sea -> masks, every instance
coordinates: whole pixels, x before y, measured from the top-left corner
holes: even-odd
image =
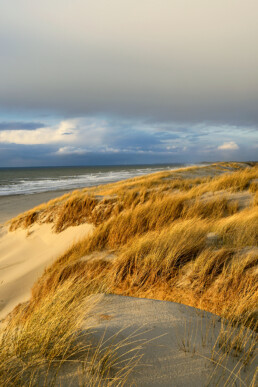
[[[0,168],[0,196],[27,195],[55,191],[68,191],[80,188],[89,187],[127,179],[134,177],[148,174],[164,170],[172,170],[181,167],[186,166],[186,164],[156,164],[154,165],[106,166],[90,166],[62,167],[43,167],[11,168]]]

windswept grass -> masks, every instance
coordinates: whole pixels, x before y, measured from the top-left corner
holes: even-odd
[[[209,221],[193,219],[192,220],[180,221],[158,234],[154,232],[134,240],[133,246],[129,243],[123,248],[112,266],[111,272],[107,274],[112,284],[111,288],[113,292],[133,296],[155,298],[180,302],[229,317],[233,316],[239,320],[249,320],[256,319],[256,307],[258,299],[257,274],[257,268],[258,256],[256,251],[248,250],[241,252],[230,247],[207,247],[207,234],[212,225]]]
[[[249,246],[257,246],[258,240],[258,205],[244,210],[229,217],[220,220],[215,223],[214,227],[214,231],[218,233],[222,238],[225,245],[233,247],[238,248]]]
[[[77,197],[71,198],[64,202],[59,211],[57,215],[57,218],[55,222],[55,231],[60,232],[64,229],[70,226],[87,222],[98,202],[99,201],[93,197],[87,196],[83,198]]]
[[[256,271],[258,259],[257,251],[248,250],[241,254],[233,249],[222,248],[214,251],[209,250],[205,250],[198,256],[193,265],[189,270],[189,284],[183,282],[181,286],[186,291],[189,287],[193,297],[192,304],[193,305],[220,315],[243,322],[248,322],[254,327],[257,320],[257,307],[258,296],[257,275]]]
[[[37,306],[32,313],[27,314],[26,306],[20,306],[2,329],[0,338],[1,342],[0,349],[0,383],[7,386],[26,385],[32,379],[42,378],[53,364],[55,369],[55,362],[59,366],[73,355],[78,350],[75,345],[76,338],[78,338],[79,332],[83,317],[90,309],[93,304],[93,300],[84,301],[86,294],[81,282],[74,287],[74,281],[71,279],[63,285],[59,286],[55,293],[45,295],[44,299],[38,301]]]
[[[86,245],[85,253],[96,250],[105,248],[114,249],[125,244],[136,237],[144,234],[150,231],[158,231],[169,226],[179,219],[190,219],[194,218],[199,219],[220,218],[228,214],[232,214],[237,210],[237,206],[223,198],[215,199],[208,202],[196,201],[189,200],[187,194],[177,194],[172,196],[168,195],[163,197],[154,196],[144,204],[136,206],[135,208],[123,211],[116,216],[112,217],[95,229],[92,236]]]
[[[135,178],[121,182],[106,185],[73,192],[56,199],[50,201],[22,214],[10,221],[10,230],[12,231],[20,227],[27,228],[36,222],[41,223],[48,222],[53,223],[55,232],[59,232],[72,225],[77,225],[86,222],[92,222],[97,225],[104,222],[112,216],[117,214],[124,210],[132,209],[158,196],[170,195],[180,191],[180,194],[187,195],[188,199],[196,200],[206,193],[219,191],[230,192],[242,191],[248,189],[255,194],[257,191],[258,168],[256,164],[252,167],[233,163],[226,163],[232,172],[222,172],[217,176],[217,167],[221,168],[220,164],[212,165],[208,167],[197,167],[183,168],[176,171],[160,172],[147,176]],[[193,177],[194,173],[202,173],[206,176],[200,177]]]
[[[203,385],[210,386],[232,386],[234,385],[254,387],[256,384],[257,370],[255,366],[257,339],[257,334],[243,324],[237,325],[233,322],[229,320],[223,319],[218,320],[216,316],[210,316],[203,312],[200,325],[194,320],[185,324],[185,330],[184,335],[178,337],[178,348],[186,354],[189,353],[196,358],[200,357],[204,361],[213,366],[210,369],[210,375]]]
[[[179,221],[169,228],[164,230],[158,235],[155,233],[149,233],[144,237],[136,239],[133,245],[129,244],[124,248],[116,261],[114,262],[112,276],[115,286],[124,286],[129,293],[132,288],[138,287],[141,291],[145,287],[149,289],[151,285],[156,287],[158,282],[162,282],[166,283],[173,279],[182,266],[196,257],[205,246],[206,236],[208,227],[206,221],[199,221],[197,226],[196,220]]]
[[[67,368],[72,376],[70,383],[86,386],[123,386],[130,373],[137,364],[141,356],[139,352],[139,342],[143,343],[144,340],[138,340],[138,346],[133,336],[114,344],[110,343],[103,343],[103,339],[96,345],[91,342],[91,337],[94,327],[89,326],[86,330],[82,330],[82,325],[90,315],[92,309],[99,300],[99,296],[88,296],[88,289],[84,288],[84,283],[73,277],[64,282],[53,292],[46,295],[38,301],[35,307],[28,312],[26,306],[19,306],[0,330],[0,386],[47,386],[62,385],[62,380]]]
[[[227,173],[220,176],[214,178],[208,183],[209,187],[208,186],[209,191],[229,190],[230,191],[242,191],[249,188],[252,183],[253,179],[257,178],[258,168],[254,167],[252,168],[248,168],[232,173]]]
[[[50,304],[55,298],[71,281],[81,287],[77,297],[71,292],[71,299],[63,302],[69,310],[70,305],[75,305],[74,312],[78,315],[83,297],[92,293],[105,292],[179,302],[206,310],[228,318],[233,322],[241,322],[255,329],[257,320],[258,288],[257,273],[258,210],[257,189],[258,169],[256,164],[220,163],[201,168],[195,167],[174,171],[162,172],[121,182],[74,192],[36,208],[12,220],[9,229],[14,230],[19,227],[28,227],[35,222],[52,222],[55,232],[61,232],[67,227],[87,222],[94,223],[95,228],[92,234],[74,245],[48,268],[34,286],[29,304],[14,316],[8,332],[3,337],[8,337],[0,354],[0,359],[6,358],[0,373],[13,382],[18,375],[23,375],[27,368],[34,369],[44,357],[43,365],[49,364],[50,360],[59,356],[55,346],[52,331],[47,332],[47,320],[41,323],[49,340],[46,345],[42,336],[35,336],[39,346],[35,354],[29,344],[29,333],[36,329],[35,322],[40,319],[39,312],[51,319],[42,308],[56,308],[61,318],[67,310],[57,303]],[[61,344],[74,337],[73,318],[67,323],[69,334],[60,325]],[[242,191],[249,200],[241,207],[235,198]],[[16,333],[18,346],[14,351],[10,343]],[[68,356],[72,347],[69,343],[64,353]],[[111,253],[115,257],[111,260],[104,257]],[[33,363],[26,363],[29,352]],[[102,254],[98,259],[93,258],[95,253]],[[72,310],[66,315],[73,316]],[[58,319],[52,324],[59,324]]]
[[[105,284],[105,279],[104,274],[110,266],[110,264],[104,260],[88,261],[75,260],[69,263],[62,261],[53,265],[46,269],[44,274],[34,285],[32,289],[32,299],[27,309],[29,314],[36,307],[39,301],[50,295],[55,293],[61,285],[66,283],[71,277],[75,283],[80,283],[83,281],[84,292],[88,294],[105,292],[107,288]]]
[[[170,300],[184,303],[221,314],[233,314],[239,319],[242,314],[255,316],[255,302],[258,301],[255,277],[256,272],[251,270],[257,263],[257,256],[251,253],[258,241],[258,209],[255,199],[245,208],[240,208],[237,201],[226,195],[227,191],[247,189],[252,186],[251,191],[255,191],[253,183],[258,174],[256,165],[243,168],[243,165],[225,163],[201,169],[206,175],[202,177],[188,177],[198,172],[196,167],[184,169],[174,172],[158,173],[98,188],[99,193],[105,189],[110,195],[106,197],[94,197],[92,188],[86,192],[78,191],[50,204],[51,209],[55,208],[53,219],[54,229],[59,232],[68,226],[87,221],[95,222],[96,227],[91,236],[74,245],[48,269],[35,285],[32,292],[32,303],[54,291],[66,280],[74,275],[78,280],[84,278],[86,288],[104,290],[121,294]],[[88,260],[83,258],[97,251],[113,251],[117,257],[112,263],[104,259]],[[48,215],[45,205],[42,215],[38,215],[44,222]],[[22,219],[31,223],[31,213],[24,215]],[[220,175],[210,176],[217,167]],[[218,192],[219,194],[207,196],[205,192]],[[16,227],[17,218],[10,227]],[[208,235],[215,235],[212,242]]]

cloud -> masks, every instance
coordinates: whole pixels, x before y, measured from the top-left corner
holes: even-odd
[[[143,163],[156,162],[186,162],[211,161],[232,159],[232,150],[235,160],[256,160],[258,151],[254,147],[258,133],[251,128],[226,125],[209,126],[205,124],[182,124],[174,122],[152,122],[148,120],[114,118],[90,117],[79,117],[50,123],[45,122],[44,127],[33,130],[12,130],[0,131],[0,166],[13,165],[84,165],[88,163],[91,165],[104,163],[113,164],[126,163],[130,164],[139,162]],[[218,137],[222,145],[217,146]],[[228,140],[234,137],[234,141]]]
[[[237,1],[227,0],[208,1],[156,0],[108,0],[44,1],[22,0],[17,2],[8,1],[1,5],[0,22],[1,69],[0,76],[0,165],[70,165],[152,162],[210,161],[232,159],[245,160],[258,158],[256,148],[258,121],[258,85],[256,81],[258,65],[257,25],[258,2],[254,0]]]
[[[57,152],[55,153],[58,155],[82,155],[86,153],[87,151],[81,148],[77,148],[70,146],[67,146],[59,148]]]
[[[132,118],[144,117],[160,121],[191,122],[211,122],[243,124],[258,123],[258,85],[256,81],[258,64],[258,48],[257,44],[258,26],[257,20],[258,2],[254,0],[237,1],[231,0],[218,0],[214,1],[200,0],[191,1],[173,0],[152,1],[146,0],[93,0],[59,1],[47,0],[39,2],[32,0],[15,1],[10,1],[2,2],[0,21],[1,69],[0,108],[14,111],[19,110],[50,111],[65,117],[106,114]]]
[[[146,125],[140,121],[132,122],[120,120],[108,120],[97,118],[87,117],[75,118],[77,119],[64,120],[52,126],[46,126],[33,131],[27,130],[6,130],[0,131],[0,143],[8,143],[24,145],[29,145],[58,144],[62,152],[71,150],[73,146],[81,148],[82,144],[85,151],[104,151],[124,149],[130,150],[139,149],[139,147],[150,148],[157,146],[162,143],[157,135],[152,131],[151,127]],[[173,134],[168,134],[168,137],[173,137]]]
[[[61,142],[70,142],[74,140],[76,136],[76,121],[63,121],[55,127],[47,127],[39,128],[34,130],[22,129],[15,130],[15,129],[10,130],[6,130],[0,131],[0,143],[9,143],[27,145],[44,144],[48,144]]]
[[[0,131],[5,130],[3,131],[18,130],[34,130],[36,129],[45,127],[45,125],[44,123],[36,122],[0,122]]]
[[[218,146],[218,149],[221,150],[238,150],[239,148],[239,146],[233,141],[229,141],[231,142],[224,142],[222,145]]]

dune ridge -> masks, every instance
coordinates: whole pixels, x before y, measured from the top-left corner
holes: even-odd
[[[85,297],[103,293],[112,295],[102,297],[97,307],[103,312],[79,310],[84,319],[102,333],[111,328],[113,321],[112,313],[119,313],[119,302],[132,303],[136,309],[141,304],[144,317],[142,321],[148,321],[148,305],[152,308],[151,301],[144,300],[140,302],[138,298],[161,300],[157,307],[157,317],[163,301],[181,303],[220,315],[223,323],[216,318],[216,334],[209,344],[209,354],[203,354],[216,377],[218,369],[226,371],[219,378],[217,384],[255,385],[255,333],[257,326],[258,283],[257,278],[258,250],[257,246],[258,214],[258,163],[217,163],[208,166],[184,168],[174,171],[161,172],[120,182],[73,192],[39,206],[9,221],[9,235],[23,233],[28,235],[35,230],[51,229],[53,239],[62,238],[69,230],[87,227],[87,234],[77,242],[61,252],[32,287],[30,301],[17,307],[9,317],[8,324],[13,326],[30,324],[42,308],[63,289],[67,292],[77,292]],[[152,380],[137,380],[136,362],[128,360],[126,371],[118,371],[117,364],[109,361],[118,352],[121,357],[121,348],[112,352],[109,346],[103,352],[97,344],[94,354],[89,350],[86,357],[86,374],[82,375],[72,368],[70,374],[88,378],[88,367],[92,367],[92,359],[97,362],[95,377],[89,382],[93,385],[128,385],[132,382],[140,385],[172,385],[168,375],[173,375],[175,385],[185,385],[188,377],[183,378],[178,364],[172,373],[172,366],[167,366],[163,382],[158,380],[159,375],[154,372]],[[190,368],[201,360],[185,330],[183,341],[187,353],[192,355],[187,360]],[[134,318],[124,311],[119,318],[118,333],[127,319],[133,326]],[[197,385],[206,385],[201,377],[202,373],[197,366],[195,372]],[[62,383],[68,383],[69,378],[62,365]],[[48,353],[43,360],[52,370],[52,364]],[[94,333],[91,339],[87,339],[88,346],[94,348]],[[119,334],[116,338],[119,346],[124,337]],[[148,356],[150,349],[145,351],[142,346],[143,358]],[[202,345],[203,337],[198,336],[198,347]],[[65,307],[61,315],[69,320]],[[105,308],[113,305],[111,315]],[[63,361],[66,368],[70,364],[67,358]],[[135,318],[136,329],[141,323]],[[159,329],[159,319],[153,317]],[[190,313],[186,312],[189,327]],[[29,367],[35,371],[35,364]],[[60,334],[56,331],[57,341]],[[77,325],[74,334],[79,331]],[[175,331],[169,335],[178,335]],[[3,376],[7,370],[3,367]],[[169,330],[169,323],[165,329]]]

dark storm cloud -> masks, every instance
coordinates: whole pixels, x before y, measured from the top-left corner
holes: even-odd
[[[194,163],[204,161],[213,162],[219,160],[234,160],[245,161],[256,160],[257,148],[250,150],[250,148],[245,146],[241,146],[238,153],[233,150],[231,151],[227,150],[221,151],[211,146],[200,150],[199,146],[193,145],[185,150],[180,146],[175,146],[172,150],[140,151],[141,152],[130,151],[124,152],[120,151],[115,153],[110,151],[102,152],[90,152],[83,154],[70,154],[56,155],[54,148],[43,146],[21,146],[13,145],[10,147],[0,147],[0,167],[29,166],[51,166],[74,165],[113,165],[145,163],[166,163],[185,162]]]
[[[34,130],[36,129],[45,127],[45,124],[37,122],[0,122],[0,130]]]
[[[160,144],[160,138],[154,135],[149,133],[145,133],[139,130],[130,131],[126,131],[120,131],[120,133],[117,133],[114,137],[109,140],[109,144],[112,146],[121,148],[126,148],[130,147],[131,148],[140,147],[147,150],[157,146]]]
[[[0,22],[1,66],[0,79],[0,106],[6,109],[40,109],[49,110],[68,117],[75,116],[105,114],[133,117],[147,117],[154,121],[195,122],[211,122],[244,125],[258,124],[258,44],[258,25],[257,21],[258,5],[256,0],[237,1],[233,0],[219,0],[211,2],[204,0],[144,0],[140,1],[102,0],[51,1],[37,2],[31,0],[8,1],[1,5]]]
[[[105,163],[111,164],[163,162],[192,162],[224,160],[255,160],[257,156],[257,132],[251,128],[226,125],[217,125],[194,124],[186,126],[179,123],[159,123],[152,124],[145,120],[138,120],[107,119],[92,117],[83,117],[74,119],[58,121],[52,125],[46,125],[42,128],[38,128],[34,130],[0,130],[0,166],[29,165],[99,165]]]
[[[31,0],[14,0],[1,3],[0,16],[0,116],[0,166],[15,165],[59,165],[145,163],[154,162],[191,162],[223,160],[251,160],[257,158],[258,98],[258,25],[257,20],[258,0],[219,0],[215,1],[199,0],[108,0],[46,0],[42,2]]]

